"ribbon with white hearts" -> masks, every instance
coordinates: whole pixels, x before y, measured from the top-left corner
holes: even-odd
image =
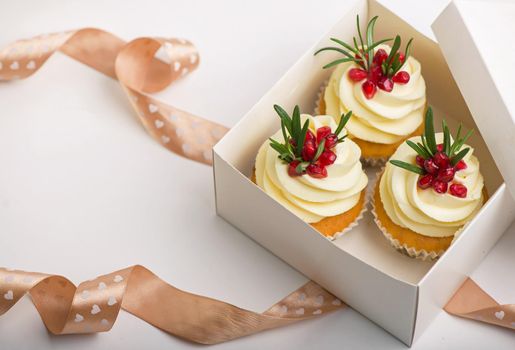
[[[214,344],[328,313],[344,306],[341,301],[311,280],[262,314],[241,309],[227,303],[181,291],[163,281],[144,267],[137,265],[81,283],[77,288],[68,280],[61,276],[0,268],[0,315],[5,314],[25,293],[30,295],[46,327],[54,334],[86,333],[108,331],[113,325],[120,310],[123,309],[165,331],[190,341],[206,344]],[[15,42],[0,51],[0,82],[30,77],[54,52],[59,51],[119,81],[141,121],[149,133],[166,148],[184,157],[210,165],[213,145],[227,132],[227,128],[155,100],[147,95],[163,89],[198,66],[199,56],[192,44],[182,39],[140,38],[127,43],[107,32],[92,27],[71,32],[50,34]],[[468,308],[470,297],[478,296],[477,288],[461,288],[445,308],[449,313],[515,329],[515,311],[513,305],[500,305],[481,290],[489,298],[480,298],[473,309]],[[463,286],[473,283],[469,279]]]
[[[474,282],[469,277],[461,286],[452,298],[448,302],[444,309],[449,313],[457,316],[487,323],[515,330],[515,304],[509,304],[501,305]]]
[[[168,284],[142,266],[133,266],[82,283],[77,287],[64,277],[52,275],[0,268],[0,315],[4,314],[24,295],[28,293],[48,330],[55,335],[100,332],[109,331],[114,323],[121,308],[122,309],[169,333],[187,340],[203,344],[214,344],[321,315],[345,306],[342,302],[313,282],[309,282],[274,305],[263,313],[257,313],[239,308],[227,303],[182,291]]]
[[[212,146],[228,131],[226,127],[166,104],[160,102],[147,95],[162,90],[178,79],[190,73],[199,66],[199,55],[194,46],[188,41],[183,39],[139,38],[128,43],[109,33],[95,28],[86,28],[74,31],[44,35],[30,39],[17,41],[0,50],[0,81],[10,81],[29,77],[39,69],[51,55],[58,51],[85,64],[102,73],[119,81],[129,100],[147,131],[159,142],[168,149],[182,156],[207,164],[212,164]]]

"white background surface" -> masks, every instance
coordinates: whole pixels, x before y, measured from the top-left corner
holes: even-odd
[[[116,82],[58,53],[31,79],[0,86],[0,266],[62,274],[76,283],[133,264],[142,264],[179,288],[230,302],[236,305],[258,311],[264,310],[305,282],[305,278],[215,215],[211,168],[175,156],[154,142],[140,125]],[[234,124],[273,84],[298,57],[336,21],[351,1],[227,1],[3,1],[0,5],[0,47],[14,40],[44,33],[90,26],[100,27],[128,40],[140,36],[187,37],[200,49],[201,65],[195,73],[159,95],[163,101],[230,126]],[[25,298],[0,319],[0,349],[121,349],[196,348],[201,347],[177,339],[122,311],[111,332],[97,335],[56,337],[49,335],[29,299]],[[353,310],[348,308],[327,316],[212,347],[223,349],[303,348],[402,349],[407,347]],[[450,316],[443,311],[414,345],[414,349],[492,348],[506,349],[515,347],[515,335],[510,331]],[[494,297],[505,302],[514,302],[515,278],[509,273],[514,264],[515,228],[513,224],[494,249],[472,276]],[[421,31],[430,35],[430,24],[448,0],[429,1],[383,0],[387,4]]]

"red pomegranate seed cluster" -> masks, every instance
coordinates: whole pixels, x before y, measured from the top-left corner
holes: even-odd
[[[333,164],[336,159],[336,154],[331,150],[337,143],[338,139],[336,135],[332,132],[330,127],[326,126],[322,126],[316,130],[316,136],[308,129],[302,151],[302,157],[303,161],[310,162],[304,173],[297,173],[297,167],[301,162],[297,160],[294,160],[289,163],[288,170],[288,174],[293,177],[297,176],[301,176],[306,173],[312,177],[317,178],[323,178],[327,177],[327,171],[326,166]],[[324,150],[315,162],[313,162],[318,146],[325,138]]]
[[[384,91],[388,92],[392,91],[395,83],[400,84],[405,84],[409,82],[410,76],[408,72],[404,71],[400,71],[390,77],[384,73],[381,66],[388,59],[388,55],[384,49],[378,49],[374,56],[372,65],[368,71],[361,68],[354,68],[350,69],[348,75],[351,80],[355,82],[360,82],[365,80],[362,84],[362,90],[366,98],[369,99],[373,98],[378,88]],[[405,55],[399,52],[399,62],[404,63],[405,59]],[[358,55],[356,55],[357,60],[362,58]],[[367,54],[364,58],[368,59]]]
[[[463,184],[453,183],[449,186],[449,183],[453,181],[456,172],[467,168],[466,164],[462,159],[453,167],[447,155],[443,151],[443,145],[439,144],[437,147],[438,151],[430,158],[426,158],[426,159],[419,155],[416,156],[416,164],[425,170],[427,174],[419,176],[418,187],[422,189],[426,189],[432,187],[434,191],[441,194],[449,192],[452,195],[461,198],[465,198],[467,195],[467,188]]]

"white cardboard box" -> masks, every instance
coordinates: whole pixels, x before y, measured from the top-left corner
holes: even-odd
[[[405,39],[414,37],[413,54],[421,63],[427,86],[428,103],[433,107],[437,119],[444,116],[453,128],[460,120],[468,128],[477,128],[439,47],[434,41],[424,36],[374,0],[356,3],[328,33],[302,56],[299,60],[214,148],[214,169],[217,213],[257,242],[319,284],[408,345],[418,337],[442,308],[453,293],[489,251],[515,217],[515,203],[478,129],[470,142],[481,162],[481,169],[490,198],[479,213],[466,227],[458,239],[437,262],[426,262],[412,259],[397,252],[385,240],[368,212],[357,228],[335,241],[329,241],[270,197],[249,180],[259,146],[280,127],[279,120],[272,107],[276,102],[289,111],[298,103],[303,112],[312,113],[319,88],[331,72],[320,68],[333,57],[329,54],[313,57],[315,49],[328,45],[330,36],[349,41],[355,34],[355,20],[358,13],[363,23],[376,14],[380,17],[376,25],[376,38],[391,37],[398,33]],[[455,24],[455,5],[451,5],[438,20],[439,28]],[[481,98],[479,91],[472,91],[468,99]]]

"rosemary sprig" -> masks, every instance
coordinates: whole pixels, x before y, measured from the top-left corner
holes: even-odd
[[[470,150],[469,147],[462,149],[464,144],[472,134],[473,130],[468,131],[464,137],[461,137],[462,124],[460,124],[454,141],[451,142],[451,135],[450,130],[445,120],[442,121],[442,128],[444,136],[442,145],[437,146],[435,137],[433,111],[430,106],[426,112],[425,121],[425,128],[424,132],[421,136],[421,143],[416,143],[410,140],[406,140],[406,144],[410,147],[420,156],[425,160],[432,158],[438,153],[442,153],[447,156],[452,166],[454,166],[467,155]],[[416,165],[397,160],[391,160],[390,163],[412,172],[423,175],[426,174],[426,170]]]
[[[358,65],[363,69],[367,71],[371,69],[373,64],[374,50],[377,46],[392,40],[392,38],[389,38],[374,42],[374,26],[379,16],[374,17],[368,22],[364,39],[361,30],[359,15],[356,18],[356,22],[358,37],[359,38],[353,37],[353,46],[350,45],[336,38],[330,38],[330,40],[343,47],[343,48],[333,46],[321,48],[314,53],[314,56],[324,51],[335,51],[342,54],[346,57],[335,60],[327,64],[323,67],[324,69],[332,67],[341,63],[349,62],[353,62]]]
[[[280,105],[274,105],[274,108],[281,120],[281,129],[284,140],[284,144],[270,137],[270,146],[279,153],[279,158],[285,162],[290,163],[294,161],[299,161],[297,168],[299,174],[303,172],[310,163],[315,163],[321,155],[325,149],[326,140],[325,138],[318,143],[315,155],[311,161],[305,161],[302,157],[302,153],[309,128],[309,120],[306,120],[301,126],[300,110],[298,106],[295,106],[291,118],[288,114]],[[352,110],[346,114],[342,114],[338,125],[333,134],[336,140],[336,144],[343,142],[348,135],[339,136],[352,115]]]

